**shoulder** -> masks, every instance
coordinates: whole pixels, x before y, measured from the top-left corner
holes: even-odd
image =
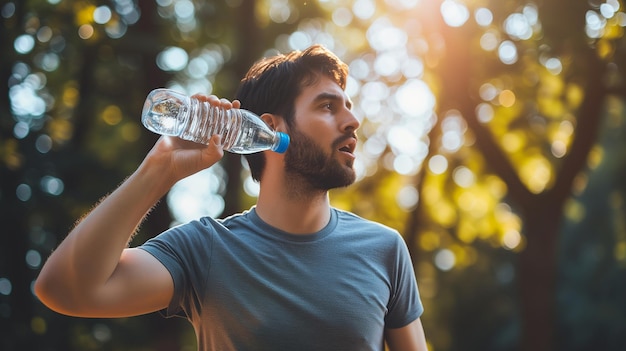
[[[154,250],[165,251],[194,252],[211,246],[216,235],[221,235],[221,233],[229,230],[221,220],[208,217],[204,217],[194,220],[185,223],[176,225],[168,229],[145,242],[141,247],[150,251]]]
[[[342,210],[334,209],[338,219],[337,229],[341,236],[347,240],[354,246],[363,245],[372,248],[377,251],[383,251],[393,255],[397,254],[398,251],[404,250],[405,242],[398,230],[383,224],[362,217],[354,213]]]
[[[346,228],[353,228],[353,230],[363,231],[362,232],[375,234],[379,236],[382,236],[390,240],[395,239],[401,239],[400,233],[395,229],[384,224],[367,219],[348,211],[333,208],[333,210],[336,214],[340,225]]]

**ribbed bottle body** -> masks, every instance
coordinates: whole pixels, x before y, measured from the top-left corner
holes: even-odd
[[[173,136],[199,143],[208,144],[212,135],[221,135],[224,150],[243,154],[271,150],[281,153],[285,151],[289,143],[289,138],[287,134],[273,131],[256,115],[249,111],[241,109],[225,109],[213,106],[207,102],[203,101],[166,89],[156,89],[149,94],[144,105],[142,113],[142,123],[150,130],[158,134]]]

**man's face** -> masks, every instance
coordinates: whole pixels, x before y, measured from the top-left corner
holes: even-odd
[[[305,88],[295,102],[295,111],[294,128],[288,131],[291,138],[291,143],[285,155],[285,168],[287,172],[307,182],[315,189],[324,191],[353,184],[355,177],[355,173],[353,168],[356,139],[356,133],[359,123],[350,110],[351,104],[344,91],[332,80],[323,75],[315,84]]]

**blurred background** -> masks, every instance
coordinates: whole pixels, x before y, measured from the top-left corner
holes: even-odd
[[[264,56],[322,43],[351,66],[347,91],[362,122],[357,161],[358,180],[354,186],[330,193],[334,205],[399,229],[409,244],[425,309],[422,319],[431,351],[482,350],[623,350],[626,346],[626,109],[626,11],[621,0],[222,0],[95,0],[87,1],[47,0],[2,1],[0,5],[0,350],[16,350],[196,350],[196,341],[190,326],[182,318],[166,319],[157,314],[112,320],[70,318],[47,310],[32,293],[32,284],[46,258],[83,214],[133,172],[157,138],[140,125],[140,112],[149,90],[164,86],[191,94],[201,92],[231,98],[240,79],[251,63]],[[258,190],[240,156],[230,154],[217,166],[179,182],[151,214],[132,244],[137,245],[173,225],[203,215],[218,217],[247,209],[253,204]]]

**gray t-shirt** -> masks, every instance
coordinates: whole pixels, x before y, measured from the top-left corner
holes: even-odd
[[[195,328],[199,350],[383,350],[383,332],[385,328],[400,328],[417,319],[423,311],[411,262],[406,245],[397,231],[377,223],[366,220],[348,212],[332,209],[330,223],[319,232],[308,235],[293,235],[275,228],[262,221],[253,208],[249,211],[220,220],[205,218],[175,227],[150,240],[140,247],[155,256],[171,273],[174,283],[174,295],[165,315],[170,316],[179,315],[188,318]]]

